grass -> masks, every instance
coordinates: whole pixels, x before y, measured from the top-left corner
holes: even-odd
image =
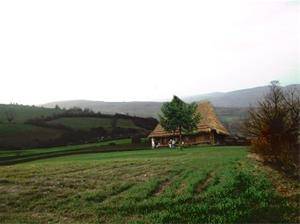
[[[26,135],[26,139],[27,138],[31,136],[35,136],[36,137],[37,135],[42,136],[43,134],[47,136],[47,138],[50,134],[54,135],[52,134],[58,131],[50,128],[40,127],[28,124],[9,124],[5,123],[7,124],[0,124],[0,137],[7,138],[11,136],[15,137],[14,138],[19,135]]]
[[[275,190],[268,177],[269,173],[260,166],[246,157],[247,153],[244,147],[195,147],[180,151],[167,149],[89,154],[55,158],[10,166],[0,167],[0,223],[7,223],[112,223],[234,223],[257,222],[297,222],[297,208]]]
[[[49,116],[62,111],[60,110],[33,106],[29,106],[12,104],[0,104],[0,123],[8,123],[7,121],[6,114],[4,114],[8,111],[12,111],[15,113],[15,117],[14,122],[17,123],[23,123],[29,119],[30,119],[43,116]]]
[[[8,147],[5,148],[14,148],[18,147],[22,148],[27,147],[28,143],[33,143],[55,139],[60,138],[64,131],[55,129],[43,127],[33,126],[35,125],[17,123],[13,124],[4,123],[0,123],[0,147],[4,145]]]
[[[5,137],[14,134],[12,135],[19,134],[23,134],[23,132],[25,132],[32,131],[33,127],[32,125],[22,124],[14,124],[2,123],[4,124],[0,124],[0,135],[1,137]]]
[[[26,123],[29,119],[45,117],[64,112],[60,109],[54,109],[31,106],[18,105],[12,104],[0,104],[0,149],[20,149],[53,145],[59,145],[63,143],[65,144],[70,143],[65,139],[73,135],[72,131],[85,131],[87,136],[89,131],[94,128],[104,128],[108,133],[104,136],[109,138],[110,132],[112,129],[113,117],[63,117],[49,121],[47,122],[50,124],[60,124],[73,130],[59,128],[55,126],[43,127]],[[131,118],[119,118],[114,125],[121,128],[132,128],[144,135],[148,131],[136,125]],[[11,112],[15,115],[15,119],[10,124],[7,120],[6,115],[7,112]],[[89,138],[86,142],[91,139],[94,141],[93,137],[81,137],[84,139]],[[77,143],[81,141],[72,140],[71,142]],[[96,135],[94,131],[92,135]],[[76,139],[80,140],[80,136]]]
[[[91,128],[95,128],[102,127],[110,130],[112,127],[111,123],[112,119],[110,118],[101,118],[83,117],[77,118],[79,117],[70,118],[72,117],[63,117],[65,118],[60,118],[47,122],[50,124],[60,124],[66,127],[68,127],[75,130],[90,130]],[[126,128],[138,128],[133,122],[132,120],[120,118],[119,120],[118,118],[116,125],[117,127]]]
[[[131,143],[131,139],[121,139],[117,140],[105,141],[103,142],[86,144],[78,145],[63,146],[46,148],[27,149],[23,150],[1,150],[0,153],[0,157],[4,157],[15,156],[17,153],[19,156],[32,155],[44,153],[55,152],[67,151],[72,150],[78,150],[92,147],[96,147],[109,145],[113,143],[113,144],[120,145],[129,144]]]
[[[81,153],[91,152],[95,151],[96,152],[102,149],[103,147],[113,145],[119,146],[118,145],[126,146],[130,147],[131,139],[120,139],[118,140],[104,141],[104,142],[76,145],[56,147],[44,148],[29,149],[21,150],[0,150],[0,165],[5,164],[11,164],[38,159],[43,158],[60,156],[68,154]]]

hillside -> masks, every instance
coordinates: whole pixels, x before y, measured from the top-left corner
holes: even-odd
[[[36,147],[47,147],[60,145],[79,144],[119,138],[128,138],[134,136],[141,136],[145,137],[154,127],[158,123],[154,118],[143,118],[124,115],[107,115],[93,112],[89,110],[73,109],[68,110],[45,108],[31,106],[17,105],[8,105],[0,104],[0,149],[10,149]],[[7,112],[12,116],[11,122],[7,118]]]
[[[202,95],[193,96],[185,98],[186,101],[191,102],[193,101],[208,100],[215,106],[218,107],[246,107],[253,106],[257,105],[257,101],[267,94],[269,90],[269,86],[261,86],[263,87],[258,87],[246,89],[222,93],[218,93]],[[290,85],[283,87],[284,92],[285,91],[289,91],[292,89],[296,89],[300,92],[300,84],[293,84],[295,85]]]
[[[29,106],[10,104],[11,105],[0,104],[0,148],[22,148],[60,145],[78,143],[83,143],[91,141],[96,141],[104,136],[112,138],[122,137],[128,137],[139,133],[145,136],[155,126],[155,122],[151,118],[143,119],[137,119],[125,114],[144,117],[152,117],[157,118],[162,104],[162,102],[110,102],[79,100],[77,101],[64,101],[45,104],[45,107]],[[210,100],[215,107],[215,110],[218,116],[227,129],[233,134],[242,135],[241,128],[243,121],[247,116],[248,109],[246,106],[254,102],[262,97],[268,91],[268,87],[259,87],[255,88],[236,91],[225,93],[213,93],[185,98],[186,101]],[[88,114],[73,117],[67,116],[56,116],[66,111],[58,108],[54,109],[57,104],[59,107],[69,109],[75,107],[84,108],[88,108],[96,112],[101,112],[102,115],[96,116]],[[7,112],[13,112],[13,119],[11,123],[7,120]],[[292,88],[300,89],[298,84],[284,87],[286,91]],[[111,115],[116,113],[120,113],[118,118]],[[146,128],[143,123],[150,121]]]
[[[72,100],[68,101],[62,101],[47,103],[41,106],[48,108],[53,108],[57,105],[62,108],[69,109],[75,107],[83,108],[87,108],[92,110],[96,112],[100,112],[106,114],[113,114],[117,113],[128,114],[133,116],[150,117],[156,117],[157,119],[157,114],[160,110],[162,103],[163,102],[111,102],[97,101],[81,100]]]
[[[44,117],[52,115],[55,113],[58,113],[62,111],[57,109],[52,108],[48,108],[33,106],[22,105],[14,104],[0,104],[0,123],[7,123],[6,113],[8,112],[12,112],[14,114],[14,118],[13,122],[16,123],[24,123],[26,120],[31,119],[36,117],[40,117],[44,116]]]
[[[62,101],[54,102],[43,104],[43,106],[49,108],[53,108],[57,105],[62,108],[70,108],[74,107],[87,108],[91,109],[97,112],[112,114],[119,113],[128,114],[136,116],[149,117],[153,117],[157,118],[157,115],[161,108],[162,102],[106,102],[100,101],[78,100],[72,100],[70,101]],[[250,106],[250,105],[255,106],[258,100],[260,99],[268,92],[269,88],[268,86],[259,87],[234,91],[224,93],[220,92],[207,94],[198,95],[182,98],[188,102],[205,100],[209,100],[216,108],[220,107],[239,108],[246,108]],[[300,91],[300,84],[296,84],[283,87],[285,91],[295,88]]]
[[[217,115],[220,120],[231,134],[233,135],[237,135],[244,136],[243,127],[244,120],[247,118],[248,114],[248,109],[250,108],[237,108],[221,107],[218,107],[214,108]]]

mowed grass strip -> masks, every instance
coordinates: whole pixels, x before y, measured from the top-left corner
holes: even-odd
[[[61,156],[66,155],[78,154],[87,153],[99,152],[107,150],[111,150],[111,151],[120,149],[121,147],[125,150],[127,149],[129,150],[134,147],[138,147],[133,145],[129,146],[131,143],[131,139],[121,139],[117,140],[105,141],[104,142],[85,144],[80,145],[64,146],[59,147],[41,148],[34,149],[16,150],[0,150],[0,165],[8,165],[23,162],[35,160]],[[105,149],[106,150],[100,150]]]
[[[182,151],[165,149],[91,154],[62,157],[3,167],[0,167],[0,223],[31,223],[52,222],[75,223],[208,223],[265,222],[297,222],[297,215],[298,208],[276,192],[269,180],[266,171],[252,161],[247,159],[247,150],[243,147],[193,147]]]

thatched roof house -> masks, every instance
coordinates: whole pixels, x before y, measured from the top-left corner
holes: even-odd
[[[208,102],[203,102],[198,104],[197,110],[201,115],[201,120],[197,126],[197,130],[192,133],[188,134],[183,134],[183,141],[188,144],[215,144],[223,142],[225,136],[230,134],[220,121],[214,111],[212,105]],[[170,138],[178,137],[180,133],[176,132],[174,136],[174,134],[170,132],[165,131],[159,123],[155,128],[148,137],[153,138],[157,141],[162,145],[167,145]]]

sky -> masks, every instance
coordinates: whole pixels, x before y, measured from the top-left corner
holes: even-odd
[[[100,1],[56,0],[33,0],[22,1],[10,0],[0,2],[0,103],[40,104],[53,101],[77,99],[108,101],[152,101],[168,99],[174,95],[183,96],[213,92],[228,91],[266,85],[272,80],[278,80],[284,85],[300,83],[300,1],[253,0],[231,1],[150,0],[119,0]]]

